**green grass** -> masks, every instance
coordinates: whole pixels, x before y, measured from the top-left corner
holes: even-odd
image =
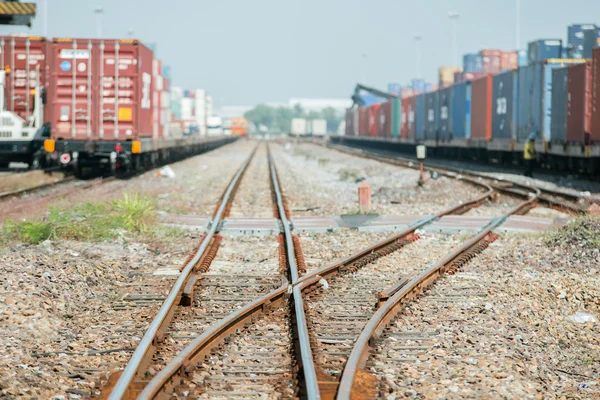
[[[18,241],[34,244],[49,240],[65,239],[87,241],[98,241],[122,237],[124,233],[142,234],[151,233],[156,222],[156,208],[154,200],[143,197],[138,194],[132,194],[126,193],[122,199],[99,203],[84,203],[68,209],[51,209],[42,221],[6,221],[0,232],[0,242]]]
[[[572,245],[590,248],[600,248],[600,217],[587,215],[571,221],[558,229],[548,232],[545,236],[544,240],[547,246],[552,247],[567,247]]]

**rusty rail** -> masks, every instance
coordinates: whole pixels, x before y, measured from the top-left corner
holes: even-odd
[[[128,392],[129,388],[140,369],[150,353],[159,334],[164,331],[171,319],[174,311],[174,307],[180,302],[176,301],[181,297],[181,293],[192,273],[194,268],[206,252],[216,233],[233,192],[237,186],[238,182],[253,158],[257,148],[255,148],[251,154],[233,177],[222,198],[216,214],[211,222],[209,231],[200,244],[193,258],[188,261],[151,324],[148,328],[108,397],[109,400],[118,400],[124,398]]]
[[[34,192],[46,188],[59,185],[75,180],[75,177],[68,177],[56,182],[47,183],[27,188],[13,191],[0,193],[0,199],[5,199],[18,196],[30,192]]]
[[[375,380],[370,377],[368,373],[360,370],[365,365],[370,353],[370,346],[381,334],[386,325],[400,312],[404,303],[417,295],[430,285],[441,275],[455,263],[463,264],[464,260],[463,256],[470,251],[481,245],[481,241],[496,228],[506,221],[509,216],[516,214],[531,206],[537,201],[537,197],[540,193],[539,189],[531,188],[537,193],[516,206],[500,217],[493,220],[476,235],[467,241],[457,249],[424,271],[415,276],[407,283],[392,291],[392,296],[376,311],[362,331],[351,352],[344,369],[340,382],[336,400],[346,400],[360,397],[351,395],[357,393],[370,395],[374,394],[374,388],[361,386],[359,381],[364,382],[368,385],[373,384]]]

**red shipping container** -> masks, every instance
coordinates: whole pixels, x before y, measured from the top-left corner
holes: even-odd
[[[600,48],[594,48],[592,54],[592,88],[591,92],[592,100],[592,106],[591,133],[589,142],[595,143],[600,142]]]
[[[360,107],[358,113],[359,111],[359,136],[369,136],[369,109],[366,107]]]
[[[48,103],[52,110],[51,119],[53,138],[58,139],[99,140],[117,140],[124,141],[153,136],[153,119],[159,117],[153,113],[154,89],[152,76],[153,54],[151,50],[136,40],[56,39],[50,46],[49,57],[51,88],[48,98]]]
[[[591,119],[592,115],[591,110],[592,69],[591,62],[574,65],[568,68],[567,72],[568,80],[567,113],[566,138],[567,142],[584,143],[585,137],[585,133],[591,132]]]
[[[411,99],[412,98],[408,97],[401,100],[401,123],[400,128],[401,126],[400,137],[403,138],[408,138],[408,129],[409,131],[408,123]]]
[[[378,116],[377,125],[378,127],[377,132],[377,136],[382,137],[392,137],[392,103],[393,102],[389,101],[382,104],[378,111]]]
[[[28,37],[21,37],[1,36],[0,41],[0,64],[7,72],[5,80],[5,109],[15,113],[28,122],[33,115],[34,107],[34,91],[38,78],[39,69],[39,86],[45,86],[48,81],[48,43],[45,38],[32,36]],[[47,106],[44,111],[44,120],[48,119],[51,114]]]
[[[502,52],[501,57],[501,62],[500,69],[503,70],[513,70],[518,68],[518,53],[513,51],[509,52]]]
[[[357,111],[357,109],[353,108],[349,108],[346,110],[345,123],[345,136],[355,136],[356,129],[355,122],[355,118],[354,116]]]
[[[488,141],[491,139],[492,117],[492,102],[493,80],[491,75],[486,76],[472,81],[471,114],[471,139]]]
[[[378,111],[381,106],[380,104],[375,104],[369,107],[368,108],[368,136],[377,136],[377,130],[379,115],[378,116]]]
[[[502,52],[499,50],[482,50],[480,53],[482,57],[483,73],[486,74],[498,74],[501,70],[501,66]]]

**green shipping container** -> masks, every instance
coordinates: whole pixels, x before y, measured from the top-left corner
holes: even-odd
[[[400,137],[401,121],[401,98],[397,98],[392,100],[392,137]]]

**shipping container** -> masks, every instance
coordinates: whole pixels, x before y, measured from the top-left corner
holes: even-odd
[[[425,129],[425,121],[426,117],[425,108],[425,94],[420,94],[415,97],[415,129],[414,136],[416,140],[420,140],[424,139]]]
[[[48,43],[45,38],[32,36],[22,37],[1,36],[0,41],[0,64],[7,73],[5,80],[5,109],[16,114],[29,123],[34,116],[34,105],[32,92],[35,88],[39,78],[39,86],[45,86],[48,81]],[[47,121],[50,116],[50,108],[46,107],[43,118]]]
[[[152,77],[153,55],[151,50],[136,40],[58,39],[54,39],[49,51],[50,75],[50,93],[48,104],[52,110],[51,123],[53,137],[58,139],[99,140],[134,140],[158,134],[160,138],[165,131],[155,132],[154,121],[159,116],[153,114],[153,101],[157,101],[154,90]]]
[[[392,94],[396,96],[400,95],[400,93],[402,89],[401,85],[398,83],[388,83],[387,88],[388,86],[388,93]]]
[[[518,67],[520,67],[528,65],[528,55],[527,50],[519,50],[518,53]]]
[[[503,71],[513,70],[518,68],[518,54],[515,50],[515,52],[510,51],[512,52],[502,52],[501,57],[501,65],[500,69]]]
[[[467,54],[463,56],[463,71],[469,73],[483,73],[483,63],[481,54]]]
[[[482,74],[484,73],[466,73],[465,72],[461,73],[455,74],[455,83],[456,83],[468,82],[479,78],[484,75]]]
[[[596,29],[595,24],[573,24],[568,27],[567,38],[567,42],[568,58],[583,58],[584,50],[584,37],[585,39],[584,31],[588,30],[592,30]]]
[[[416,93],[413,89],[412,87],[405,87],[407,88],[402,88],[400,96],[402,98],[413,97]]]
[[[567,142],[583,144],[590,141],[586,137],[591,133],[591,119],[592,115],[591,110],[592,72],[591,62],[587,61],[586,63],[574,65],[568,68],[568,81],[566,137]]]
[[[518,100],[518,71],[507,71],[493,77],[492,110],[492,139],[511,139],[516,138],[517,112],[517,107],[516,103]]]
[[[438,93],[438,109],[437,113],[439,116],[439,140],[451,140],[453,136],[452,127],[452,110],[453,106],[452,101],[452,87],[440,89]]]
[[[425,92],[425,80],[423,79],[412,79],[412,80],[411,84],[413,91],[418,92],[420,93]]]
[[[381,108],[381,104],[374,104],[368,108],[368,132],[369,136],[377,136],[378,127],[380,115],[379,114],[379,109]]]
[[[394,137],[399,137],[401,129],[401,121],[402,103],[400,98],[396,98],[392,100],[392,114],[391,135]]]
[[[439,140],[439,92],[435,92],[427,93],[424,98],[425,104],[424,138],[427,140]]]
[[[531,64],[526,67],[520,68],[519,73],[519,89],[517,138],[521,140],[526,139],[530,134],[535,133],[537,139],[551,140],[550,133],[552,105],[552,70],[585,61],[580,59],[552,59],[539,63]]]
[[[366,107],[362,107],[358,109],[359,119],[359,136],[369,136],[369,109]]]
[[[391,137],[392,123],[393,118],[392,113],[393,109],[392,105],[392,101],[387,101],[389,102],[382,103],[379,108],[378,106],[376,123],[377,127],[376,136],[381,137]]]
[[[593,29],[585,30],[584,33],[584,40],[583,47],[582,58],[590,59],[592,57],[592,53],[593,49],[599,47],[600,39],[600,29],[594,27]]]
[[[592,91],[591,89],[592,104],[591,133],[590,138],[587,142],[596,143],[600,142],[600,49],[594,49],[592,56]]]
[[[402,104],[401,109],[401,117],[400,138],[409,138],[409,117],[410,113],[413,113],[412,117],[414,122],[414,111],[411,106],[414,98],[412,97],[408,97],[401,100]]]
[[[552,142],[557,142],[562,143],[566,141],[567,123],[567,114],[568,78],[568,67],[564,67],[562,68],[558,68],[552,71],[552,105],[550,137]]]
[[[372,94],[362,94],[361,93],[360,98],[364,107],[369,107],[376,104],[380,104],[387,100],[383,97],[376,96]]]
[[[440,67],[438,71],[438,82],[441,88],[447,85],[451,85],[454,81],[454,74],[462,72],[462,69],[458,67]]]
[[[502,52],[499,50],[493,50],[482,50],[480,53],[482,57],[482,72],[485,74],[498,74],[501,70],[501,66]]]
[[[470,138],[470,128],[471,96],[471,82],[462,82],[464,83],[457,84],[452,87],[452,138]]]
[[[472,81],[471,114],[471,133],[470,138],[476,140],[482,140],[489,141],[491,138],[492,115],[491,106],[493,87],[493,80],[491,75],[486,75],[485,77]]]
[[[346,136],[358,136],[358,108],[350,108],[346,110],[345,127]]]
[[[303,136],[308,134],[309,130],[309,125],[308,121],[304,118],[293,118],[291,121],[291,127],[290,131],[293,136]]]
[[[528,43],[528,60],[530,64],[537,63],[541,62],[547,59],[561,58],[562,54],[562,40],[558,39],[545,39],[536,41]]]

